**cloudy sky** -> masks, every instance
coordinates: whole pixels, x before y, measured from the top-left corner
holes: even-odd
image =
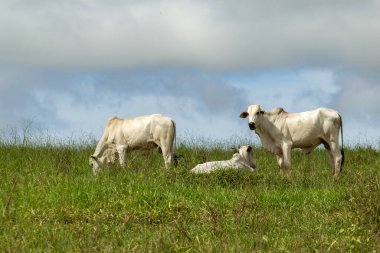
[[[207,138],[228,139],[240,136],[258,139],[248,131],[247,122],[238,117],[251,103],[260,104],[267,110],[280,106],[292,112],[307,110],[322,106],[337,109],[343,116],[346,140],[351,143],[372,142],[378,145],[380,136],[380,1],[334,0],[307,1],[299,0],[276,1],[242,0],[233,1],[181,0],[170,1],[148,0],[131,1],[71,0],[54,1],[44,0],[0,0],[0,130],[17,127],[30,121],[54,134],[62,137],[89,132],[98,139],[109,116],[130,117],[161,112],[176,120],[179,138],[201,136]]]

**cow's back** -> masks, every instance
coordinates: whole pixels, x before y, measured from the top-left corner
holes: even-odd
[[[162,115],[160,114],[153,114],[151,118],[150,131],[155,139],[159,138],[163,135],[164,135],[171,134],[169,135],[175,134],[175,125],[174,121],[170,118]]]
[[[160,114],[154,114],[152,115],[143,116],[127,119],[122,119],[115,117],[111,118],[107,124],[106,131],[108,136],[107,141],[117,144],[121,144],[126,145],[130,147],[138,147],[143,146],[150,142],[156,142],[168,131],[173,132],[174,125],[174,121],[168,117],[164,116]]]
[[[340,114],[336,111],[332,109],[326,108],[320,108],[320,115],[323,120],[321,122],[324,135],[325,134],[327,134],[332,131],[339,131],[341,124],[341,119]]]
[[[123,129],[125,126],[125,122],[130,120],[113,117],[108,120],[104,133],[105,138],[106,136],[106,142],[111,143],[118,144],[123,138]]]
[[[286,121],[287,126],[293,143],[293,147],[301,147],[313,145],[318,143],[322,139],[323,139],[333,131],[334,133],[337,128],[339,132],[339,114],[334,110],[326,108],[317,108],[315,110],[297,113],[288,113]]]

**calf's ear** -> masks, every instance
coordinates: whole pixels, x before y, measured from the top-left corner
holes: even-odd
[[[247,112],[243,112],[240,114],[240,118],[246,118],[249,114]]]

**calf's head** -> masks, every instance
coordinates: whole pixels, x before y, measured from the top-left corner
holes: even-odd
[[[239,154],[251,168],[255,169],[256,167],[255,161],[253,157],[253,148],[249,145],[244,145],[237,149],[236,148],[236,152],[239,153]]]
[[[249,121],[248,125],[251,131],[256,129],[256,125],[260,119],[261,115],[265,114],[264,113],[264,111],[262,111],[260,105],[251,105],[247,108],[249,109],[245,112],[242,112],[240,115],[241,118],[245,118],[248,117],[249,119]]]

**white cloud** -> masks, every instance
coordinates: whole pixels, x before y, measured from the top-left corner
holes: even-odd
[[[380,118],[379,110],[380,106],[380,102],[378,94],[380,94],[380,75],[366,72],[359,72],[352,70],[338,71],[335,75],[335,82],[341,87],[340,92],[335,95],[332,101],[334,105],[342,114],[347,131],[346,131],[353,143],[354,142],[359,142],[380,145],[380,134],[379,130]]]
[[[53,131],[55,135],[64,136],[84,132],[99,134],[108,118],[112,116],[117,116],[126,118],[155,113],[163,113],[178,121],[179,134],[185,135],[185,131],[204,136],[214,136],[218,138],[229,136],[229,133],[239,131],[232,117],[237,119],[241,109],[246,103],[238,88],[234,88],[213,76],[200,72],[164,71],[140,72],[87,73],[71,73],[61,72],[50,76],[43,72],[24,73],[25,80],[18,82],[17,74],[12,78],[10,73],[8,80],[3,84],[0,105],[0,129],[10,125],[17,125],[24,120],[31,120]],[[32,84],[33,89],[28,89],[28,84]]]
[[[185,139],[203,137],[214,139],[228,138],[235,135],[240,136],[246,135],[249,131],[244,131],[240,134],[241,129],[246,129],[246,123],[241,122],[236,111],[226,110],[224,114],[218,114],[204,113],[201,102],[195,98],[184,96],[162,95],[138,95],[126,100],[116,94],[112,94],[106,96],[91,107],[75,102],[69,94],[63,94],[51,96],[48,100],[53,100],[52,105],[55,109],[55,118],[45,124],[54,130],[55,134],[61,137],[69,136],[73,134],[87,133],[91,133],[98,137],[100,136],[107,120],[112,116],[127,118],[156,113],[162,113],[173,118],[177,124],[177,131],[179,138]],[[41,94],[38,94],[39,99],[43,104],[45,99],[41,99]],[[62,122],[60,126],[56,126],[55,122]],[[107,97],[112,97],[112,99],[107,99]],[[244,128],[240,128],[243,123]]]
[[[346,113],[356,115],[360,114],[364,115],[367,114],[372,115],[380,121],[379,107],[380,81],[380,74],[374,75],[368,73],[364,75],[362,73],[342,71],[336,74],[336,82],[342,87],[341,92],[337,95],[335,105]]]
[[[327,107],[331,106],[331,101],[340,88],[335,84],[334,77],[334,72],[328,69],[301,69],[303,70],[281,71],[272,71],[256,73],[248,77],[239,78],[235,75],[231,81],[236,86],[242,88],[244,87],[247,91],[246,97],[250,104],[261,104],[266,110],[270,110],[275,107],[282,106],[285,110],[294,112],[308,110],[323,106]]]

